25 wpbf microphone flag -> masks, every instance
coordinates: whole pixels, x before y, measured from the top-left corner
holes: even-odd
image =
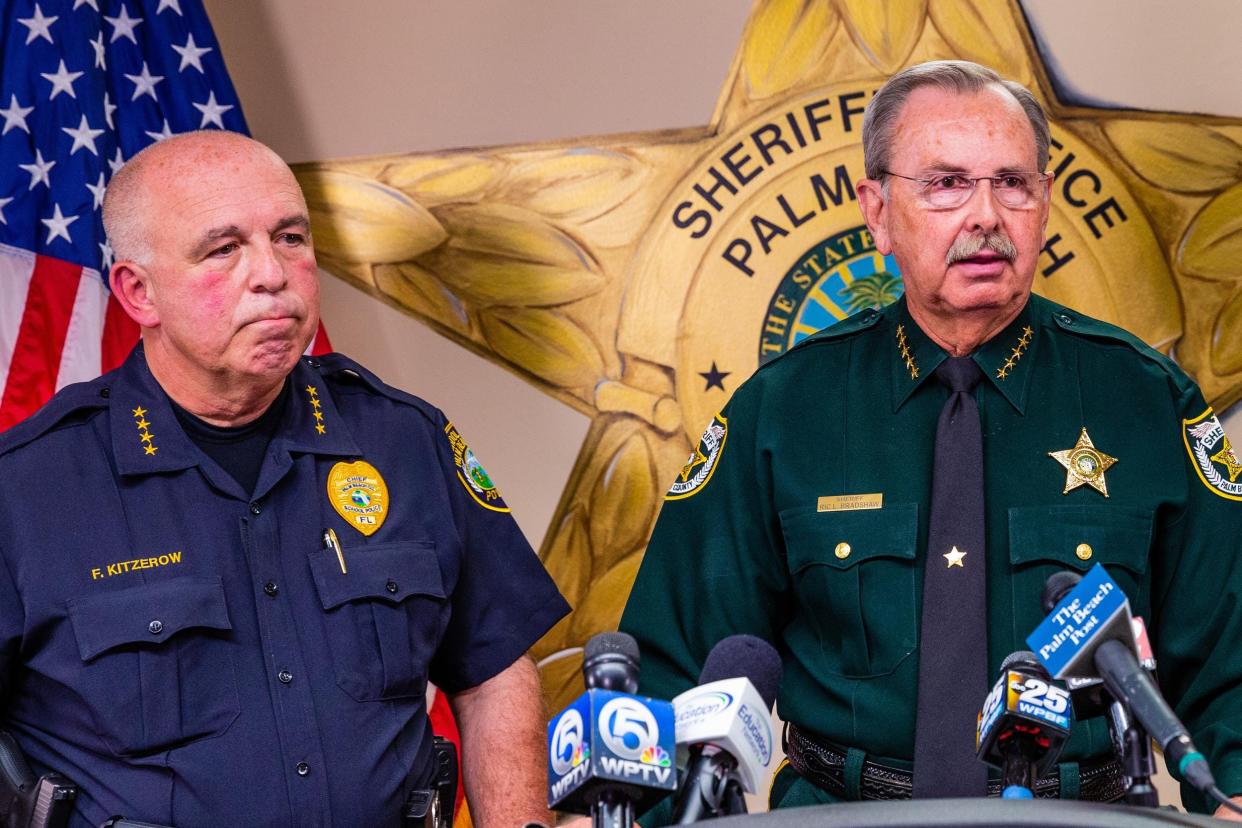
[[[0,430],[31,414],[65,384],[91,379],[121,363],[137,340],[139,331],[110,297],[106,276],[113,259],[102,229],[101,206],[108,181],[120,166],[145,146],[179,132],[208,128],[247,132],[245,120],[201,0],[0,0]],[[322,327],[312,350],[328,350]]]

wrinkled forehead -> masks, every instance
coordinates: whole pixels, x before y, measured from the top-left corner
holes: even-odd
[[[1005,88],[990,84],[977,92],[959,92],[934,86],[922,87],[911,93],[896,119],[892,135],[890,159],[894,169],[900,165],[931,166],[955,171],[964,170],[994,171],[1004,169],[1033,169],[1038,159],[1034,129],[1020,103]]]

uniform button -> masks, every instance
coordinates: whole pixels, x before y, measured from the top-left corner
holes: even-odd
[[[105,399],[109,399],[110,391],[108,387],[104,387],[100,389],[100,396]]]
[[[148,630],[151,634],[156,635],[160,634],[164,627],[163,623],[159,619],[148,622]]]
[[[293,674],[287,670],[281,670],[278,674],[278,679],[281,683],[290,684],[293,680]]]
[[[249,504],[249,509],[252,514],[257,516],[262,513],[262,508],[260,504],[256,501]]]
[[[1088,543],[1080,543],[1076,548],[1075,553],[1078,558],[1085,561],[1091,558],[1093,554],[1093,549]]]
[[[275,596],[278,592],[278,587],[276,583],[271,581],[269,581],[263,585],[263,591],[269,596]]]
[[[849,543],[841,542],[836,545],[834,552],[835,556],[839,559],[846,559],[851,553],[852,549]]]
[[[296,766],[296,771],[298,775],[304,777],[310,774],[310,766],[305,762],[299,762]]]
[[[1067,314],[1061,313],[1059,318],[1062,323],[1066,325],[1074,325],[1074,318]]]
[[[399,587],[397,583],[391,579],[386,582],[386,590],[390,593],[394,594],[398,592]]]

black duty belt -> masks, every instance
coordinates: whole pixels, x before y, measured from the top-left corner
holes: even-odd
[[[868,760],[861,751],[849,749],[818,738],[791,724],[786,724],[785,750],[789,763],[798,774],[832,795],[849,800],[865,799],[871,800],[911,799],[913,787],[911,771]],[[1034,784],[1033,793],[1038,798],[1072,798],[1089,801],[1112,802],[1121,799],[1125,792],[1125,783],[1119,763],[1114,759],[1098,758],[1062,765],[1059,773],[1039,779]],[[1062,775],[1067,773],[1067,765],[1077,769],[1077,791],[1062,790]],[[988,796],[1001,795],[1001,780],[993,779],[988,782]]]

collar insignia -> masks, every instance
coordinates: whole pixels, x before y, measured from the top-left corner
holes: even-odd
[[[1002,380],[1007,378],[1028,348],[1033,336],[1033,329],[1027,324],[1023,329],[1015,347],[1011,351],[1004,364],[996,371],[996,378]]]
[[[1048,453],[1067,470],[1064,494],[1083,485],[1088,485],[1108,497],[1105,473],[1118,460],[1096,449],[1084,426],[1074,448]]]
[[[326,427],[324,424],[322,411],[320,410],[321,404],[318,398],[317,388],[312,385],[307,385],[304,389],[308,396],[309,402],[312,408],[312,413],[315,420],[315,429],[318,435],[322,436],[326,434]]]
[[[386,483],[376,468],[365,461],[347,462],[342,461],[335,464],[329,472],[327,483],[327,491],[330,502],[337,513],[351,526],[366,536],[372,535],[383,525],[389,510],[389,495]]]
[[[154,456],[159,449],[153,442],[153,436],[150,431],[150,425],[145,416],[148,412],[145,408],[138,406],[131,412],[135,419],[135,424],[138,430],[140,442],[146,456]]]
[[[899,324],[896,329],[897,343],[900,355],[903,360],[912,380],[918,379],[920,373],[914,358],[909,349],[909,345],[905,331],[904,324]]]

